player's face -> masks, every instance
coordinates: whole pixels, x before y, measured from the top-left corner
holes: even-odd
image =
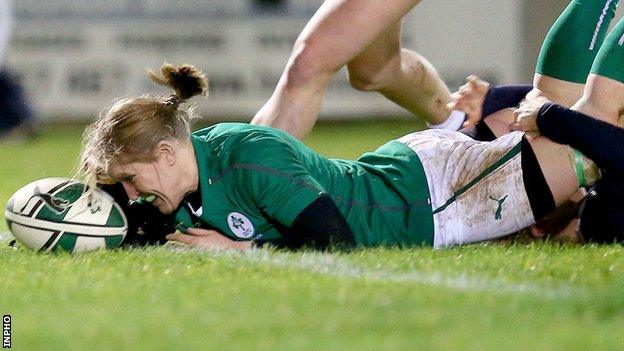
[[[166,159],[166,157],[158,156],[155,160],[149,161],[140,161],[124,163],[118,162],[114,162],[109,169],[109,174],[113,180],[121,182],[130,199],[135,200],[141,198],[145,201],[150,202],[164,214],[169,214],[175,211],[182,200],[184,193],[180,191],[179,180],[174,168]]]

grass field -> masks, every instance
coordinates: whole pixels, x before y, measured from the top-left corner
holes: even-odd
[[[438,251],[427,248],[358,250],[350,253],[284,252],[261,250],[245,253],[210,252],[184,249],[176,246],[79,254],[42,254],[6,247],[6,233],[0,244],[1,314],[11,314],[13,349],[26,350],[356,350],[624,350],[624,249],[620,246],[562,246],[550,243],[514,244],[485,244]],[[81,129],[77,127],[57,127],[44,131],[40,139],[26,144],[0,142],[0,200],[4,204],[14,190],[37,178],[68,175],[75,163]],[[306,142],[327,156],[352,157],[415,128],[411,122],[320,125]],[[6,232],[6,225],[2,223],[0,232]]]

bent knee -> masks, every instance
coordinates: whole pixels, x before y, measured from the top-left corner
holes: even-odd
[[[362,91],[378,91],[384,88],[400,70],[400,60],[390,60],[384,65],[377,65],[368,62],[362,63],[349,63],[347,66],[349,83],[354,89]]]
[[[419,60],[414,60],[409,57],[405,59],[403,53],[397,53],[397,54],[384,60],[384,62],[359,61],[351,62],[347,65],[348,69],[349,81],[352,87],[358,90],[365,91],[381,91],[390,86],[394,83],[403,79],[403,76],[408,76],[411,81],[419,82],[419,87],[426,83],[427,73],[427,69],[424,63]]]
[[[368,72],[357,71],[353,72],[349,66],[348,73],[348,77],[350,85],[355,89],[361,91],[376,91],[382,88],[381,79],[378,79],[375,75]]]

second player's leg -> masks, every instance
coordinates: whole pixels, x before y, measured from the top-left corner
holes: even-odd
[[[542,95],[553,101],[565,106],[570,106],[580,98],[583,92],[585,82],[595,57],[603,42],[611,20],[614,16],[618,0],[572,0],[550,29],[544,41],[538,59],[534,81],[535,90],[530,93],[527,97],[532,98]]]
[[[438,124],[444,122],[449,115],[449,110],[446,106],[450,99],[450,91],[431,64],[425,58],[413,51],[401,48],[401,22],[397,22],[385,31],[370,45],[347,64],[351,85],[358,90],[369,91],[377,91],[415,115],[424,118],[431,124]]]
[[[609,34],[605,40],[598,53],[591,69],[583,95],[580,100],[575,103],[572,109],[579,111],[609,123],[617,124],[619,118],[624,111],[624,39],[624,19],[621,19]]]
[[[254,124],[267,125],[282,129],[299,138],[303,137],[312,129],[320,109],[322,99],[332,76],[344,65],[361,52],[390,26],[398,21],[421,0],[397,0],[390,3],[374,0],[327,0],[308,23],[299,36],[295,44],[290,58],[273,94],[252,120]]]
[[[619,117],[622,115],[624,107],[624,84],[620,81],[600,75],[590,74],[587,81],[583,95],[572,107],[572,109],[586,114],[612,124],[619,124]]]
[[[595,58],[582,98],[574,104],[573,109],[610,123],[615,124],[624,109],[624,64],[624,20],[620,20],[605,40]],[[556,149],[567,148],[543,138],[533,141],[537,155],[542,155],[540,160],[545,176],[550,175],[554,181],[559,180],[560,184],[552,184],[553,195],[565,193],[569,187],[569,181],[565,181],[565,172],[562,167],[557,165],[557,159],[560,159],[560,152]],[[596,135],[596,142],[600,141],[600,135]]]

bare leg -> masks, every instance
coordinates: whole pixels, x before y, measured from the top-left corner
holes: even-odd
[[[367,91],[378,91],[390,100],[396,103],[417,116],[424,118],[432,124],[438,124],[445,121],[450,112],[446,105],[450,102],[450,91],[431,64],[423,57],[413,51],[401,48],[401,22],[397,22],[391,26],[367,48],[347,64],[351,85],[358,90]]]
[[[527,96],[531,98],[542,95],[559,104],[568,107],[578,100],[583,93],[583,86],[598,51],[604,41],[609,25],[614,16],[618,1],[573,0],[565,9],[552,26],[545,38],[538,59],[534,81],[535,90]]]
[[[303,138],[312,128],[317,118],[324,92],[332,77],[340,68],[359,54],[390,26],[398,21],[421,0],[395,0],[390,6],[387,2],[374,0],[326,0],[299,35],[285,69],[272,96],[258,112],[252,121],[253,124],[267,125],[282,129],[299,138]]]
[[[534,89],[527,95],[527,99],[536,98],[540,96],[544,96],[550,100],[563,106],[570,107],[582,96],[584,88],[584,84],[570,82],[550,77],[536,73],[533,81]]]
[[[624,83],[609,78],[594,74],[590,74],[587,81],[583,96],[572,106],[572,109],[586,114],[612,124],[618,124],[621,115],[624,109]]]

